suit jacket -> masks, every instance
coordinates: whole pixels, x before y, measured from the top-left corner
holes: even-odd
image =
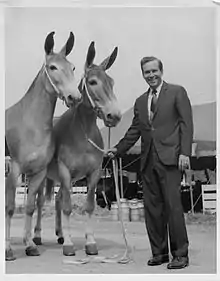
[[[193,128],[192,111],[190,102],[185,89],[182,86],[170,84],[163,82],[163,83],[156,106],[154,115],[152,121],[149,120],[148,113],[148,92],[146,92],[139,97],[137,99],[134,106],[134,116],[130,127],[123,138],[119,142],[116,146],[118,155],[121,155],[131,148],[141,136],[141,170],[144,168],[152,142],[153,142],[156,150],[160,159],[164,165],[177,165],[179,156],[181,154],[188,156],[190,156],[193,137]]]

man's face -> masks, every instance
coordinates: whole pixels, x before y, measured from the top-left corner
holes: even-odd
[[[154,60],[146,63],[142,66],[142,70],[143,76],[145,80],[152,89],[156,89],[161,83],[162,79],[162,72],[159,68],[159,64],[157,60]]]

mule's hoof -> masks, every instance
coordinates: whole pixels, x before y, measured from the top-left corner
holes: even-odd
[[[39,256],[40,254],[37,248],[32,246],[30,246],[26,248],[25,251],[27,256]]]
[[[63,237],[59,237],[57,240],[58,244],[62,245],[64,242],[64,238]]]
[[[98,251],[96,243],[91,243],[93,244],[89,244],[85,245],[85,251],[87,255],[98,255]]]
[[[68,256],[75,256],[75,252],[74,247],[73,245],[64,245],[63,248],[63,255]]]
[[[37,245],[42,245],[41,237],[34,237],[33,240],[33,242]]]
[[[9,250],[5,250],[5,260],[8,261],[13,261],[17,258],[15,257],[14,257],[12,249],[7,249]]]

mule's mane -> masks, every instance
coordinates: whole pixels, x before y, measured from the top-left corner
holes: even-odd
[[[30,86],[27,91],[27,93],[31,91],[35,86],[36,83],[38,79],[40,74],[41,74],[43,67],[43,65],[40,70],[38,72],[36,76]]]

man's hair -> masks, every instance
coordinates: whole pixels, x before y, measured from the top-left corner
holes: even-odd
[[[151,61],[155,61],[154,60],[158,61],[158,65],[161,72],[163,72],[163,64],[161,60],[153,56],[149,56],[147,57],[143,57],[141,60],[141,69],[143,73],[143,66],[146,62],[147,63]]]

